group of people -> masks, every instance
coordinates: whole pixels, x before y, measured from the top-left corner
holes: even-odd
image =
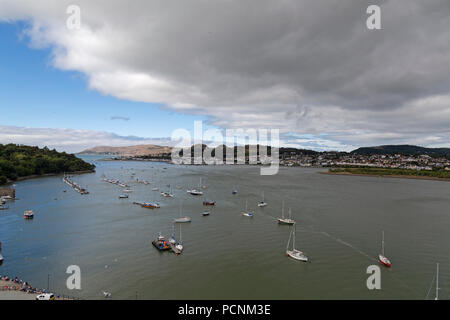
[[[2,276],[0,274],[0,280],[2,280],[6,282],[12,282],[12,285],[5,285],[1,287],[1,290],[16,290],[32,294],[38,294],[47,293],[45,289],[41,289],[33,288],[29,283],[18,278],[19,277],[10,278],[6,275]]]

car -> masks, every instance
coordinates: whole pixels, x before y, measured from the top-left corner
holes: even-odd
[[[41,294],[37,296],[36,295],[36,300],[55,300],[55,298],[54,294],[50,293],[43,293],[45,294]]]

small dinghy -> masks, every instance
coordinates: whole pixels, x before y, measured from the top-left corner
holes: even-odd
[[[127,199],[130,197],[126,194],[121,194],[123,195],[119,195],[119,199]]]
[[[204,211],[202,214],[202,216],[209,216],[210,215],[210,211]]]

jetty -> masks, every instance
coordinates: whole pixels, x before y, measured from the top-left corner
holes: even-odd
[[[102,181],[112,184],[118,185],[119,186],[123,188],[126,188],[130,186],[120,181],[115,179],[111,179],[103,178]]]
[[[74,182],[70,179],[72,177],[64,175],[63,179],[62,179],[64,183],[65,183],[72,187],[74,190],[83,195],[88,194],[90,193],[84,188],[83,188],[76,183]]]

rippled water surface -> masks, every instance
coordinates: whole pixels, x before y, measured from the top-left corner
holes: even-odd
[[[18,201],[9,204],[10,210],[0,211],[0,235],[5,261],[0,268],[0,274],[16,275],[39,287],[46,288],[49,274],[51,291],[85,298],[102,298],[102,290],[111,292],[113,299],[275,299],[424,299],[433,280],[436,262],[440,262],[441,298],[450,298],[450,186],[449,182],[383,178],[322,175],[319,169],[281,168],[276,176],[259,176],[259,166],[175,166],[163,163],[98,161],[91,157],[97,166],[97,173],[75,176],[73,180],[89,189],[90,194],[82,196],[63,183],[60,176],[35,179],[16,183]],[[150,243],[161,232],[168,237],[172,232],[172,219],[178,217],[181,203],[184,215],[192,217],[192,223],[182,225],[182,235],[185,251],[179,256],[166,252],[158,252]],[[297,222],[297,247],[309,255],[310,263],[297,262],[284,256],[290,227],[277,225],[275,218],[281,215],[282,199]],[[382,290],[369,291],[366,286],[366,267],[377,262],[382,230],[386,231],[386,254],[394,264],[391,269],[381,268]],[[186,189],[198,186],[201,177],[206,198],[218,201],[209,217],[202,217],[202,198],[186,194]],[[81,291],[69,291],[65,286],[68,265],[79,265],[82,273]],[[100,180],[103,175],[129,183],[133,191],[128,200],[118,200],[123,189]],[[158,201],[162,208],[151,210],[133,205],[132,201]],[[172,187],[175,198],[163,198],[151,188],[158,187],[165,192],[169,183]],[[240,216],[246,201],[255,214],[254,219]],[[23,220],[23,210],[31,209],[36,213],[33,221]],[[268,207],[257,208],[263,191]],[[136,178],[152,181],[150,186],[133,182]],[[238,195],[231,195],[234,185],[238,190]]]

